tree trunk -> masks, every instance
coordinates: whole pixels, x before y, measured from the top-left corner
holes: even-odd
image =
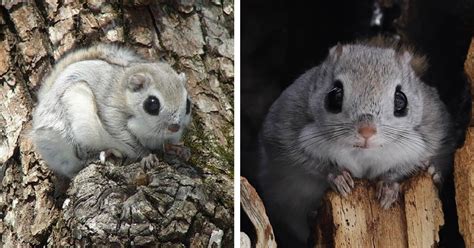
[[[0,7],[0,176],[0,247],[34,246],[107,245],[131,246],[160,244],[164,247],[226,247],[233,246],[233,36],[233,0],[192,1],[125,1],[121,3],[106,3],[102,1],[47,1],[10,2]],[[192,156],[189,164],[167,157],[153,168],[145,170],[137,163],[127,165],[108,163],[104,165],[92,163],[72,180],[67,192],[67,198],[63,203],[54,197],[54,176],[35,151],[28,134],[31,124],[31,113],[36,101],[36,90],[41,84],[41,78],[50,71],[54,62],[70,49],[98,42],[115,42],[127,44],[149,59],[163,59],[188,76],[188,87],[193,103],[193,122],[185,138],[185,145],[191,148]]]

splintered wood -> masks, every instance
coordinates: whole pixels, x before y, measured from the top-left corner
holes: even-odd
[[[248,216],[255,228],[256,233],[257,237],[256,247],[275,248],[277,247],[272,227],[266,214],[264,205],[253,186],[248,182],[246,178],[241,177],[241,204],[243,209]],[[249,244],[249,242],[244,240],[248,238],[240,240],[245,244]]]
[[[474,170],[472,169],[474,158],[474,128],[470,127],[467,133],[464,147],[457,152],[455,158],[455,165],[454,172],[456,196],[457,213],[458,217],[459,230],[463,237],[466,245],[466,247],[474,247],[474,174]]]
[[[376,198],[375,187],[366,181],[357,182],[353,191],[347,199],[332,191],[327,193],[319,214],[315,232],[317,243],[315,247],[425,247],[434,247],[439,240],[438,232],[444,222],[441,202],[438,197],[437,189],[433,183],[430,175],[426,173],[410,179],[403,185],[405,192],[397,202],[389,209],[382,209]]]

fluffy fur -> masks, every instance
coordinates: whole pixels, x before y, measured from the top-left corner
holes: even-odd
[[[397,182],[419,170],[429,160],[441,174],[449,169],[454,146],[450,136],[452,125],[448,114],[435,89],[422,82],[419,75],[426,66],[422,57],[416,56],[408,49],[400,49],[389,43],[378,40],[337,46],[332,48],[327,59],[319,66],[311,69],[302,75],[280,95],[271,107],[264,123],[261,135],[261,149],[260,186],[268,213],[276,231],[276,235],[285,236],[294,244],[305,244],[309,236],[308,215],[318,207],[322,196],[329,186],[328,175],[334,171],[348,170],[353,177],[392,181]],[[336,114],[328,112],[325,106],[326,95],[334,86],[334,80],[340,80],[344,88],[342,111]],[[365,140],[356,131],[364,114],[370,114],[374,117],[372,123],[378,131],[369,141],[369,148],[365,149],[356,146]],[[403,117],[394,117],[394,97],[397,86],[401,87],[408,100],[408,114]]]
[[[180,141],[183,131],[190,121],[190,113],[186,113],[186,104],[189,97],[185,86],[186,80],[183,74],[179,75],[167,64],[162,62],[149,62],[140,57],[132,51],[123,47],[101,44],[90,48],[74,51],[59,61],[45,80],[38,95],[39,102],[33,113],[33,129],[31,134],[34,144],[50,168],[60,174],[71,177],[83,167],[87,159],[98,158],[101,151],[113,151],[115,155],[119,155],[132,159],[142,158],[153,151],[162,149],[165,143],[175,144]],[[143,103],[148,96],[156,96],[162,106],[158,115],[150,115],[143,109]],[[174,132],[167,129],[171,124],[177,124],[182,128]]]

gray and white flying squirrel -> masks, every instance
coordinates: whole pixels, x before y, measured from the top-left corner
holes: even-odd
[[[191,121],[191,102],[186,89],[186,79],[184,74],[178,74],[165,62],[152,62],[145,60],[129,49],[114,45],[100,44],[87,48],[73,51],[60,60],[45,79],[38,93],[38,103],[33,114],[33,127],[31,135],[36,148],[51,169],[64,176],[71,177],[84,167],[86,160],[97,157],[103,152],[132,160],[152,156],[154,151],[166,148],[189,158],[189,150],[180,145],[182,133]]]
[[[350,193],[354,185],[352,178],[365,178],[377,181],[378,198],[382,207],[387,208],[396,201],[400,190],[399,182],[422,168],[429,168],[437,182],[450,168],[455,145],[452,135],[453,125],[445,106],[440,99],[436,90],[423,82],[420,77],[427,65],[423,58],[385,38],[378,37],[371,40],[345,45],[338,45],[330,49],[328,57],[318,66],[307,71],[288,87],[272,105],[264,122],[260,137],[261,160],[260,165],[259,184],[268,214],[276,230],[304,244],[309,236],[308,214],[316,210],[325,191],[330,187],[345,196]]]

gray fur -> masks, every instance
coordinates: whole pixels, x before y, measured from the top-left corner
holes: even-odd
[[[373,46],[362,43],[333,47],[328,57],[322,64],[306,72],[284,91],[271,107],[264,123],[260,138],[262,155],[259,181],[266,207],[275,229],[288,234],[296,240],[304,244],[309,236],[308,214],[319,206],[321,198],[329,186],[327,179],[330,172],[334,170],[348,170],[353,177],[384,180],[399,181],[419,170],[425,160],[432,162],[438,171],[445,171],[449,165],[449,158],[455,150],[449,135],[452,127],[447,110],[440,100],[436,90],[423,83],[410,63],[415,55],[408,51],[399,51],[394,48]],[[362,139],[357,132],[356,125],[360,116],[372,113],[377,131],[368,150],[353,146]],[[329,113],[325,108],[325,97],[332,88],[336,79],[341,80],[344,87],[343,112],[336,114]],[[394,94],[397,85],[400,85],[408,100],[408,115],[404,117],[395,117],[393,113],[394,105]]]
[[[178,75],[168,64],[161,62],[148,62],[126,48],[101,44],[97,46],[72,52],[59,62],[45,81],[38,95],[39,102],[33,113],[33,129],[31,135],[37,149],[52,170],[63,175],[71,177],[80,170],[89,158],[98,158],[101,151],[113,150],[128,158],[133,160],[145,157],[153,151],[162,149],[165,143],[175,144],[180,142],[183,131],[190,121],[190,114],[186,114],[186,103],[188,96],[184,75]],[[147,114],[143,108],[143,101],[150,95],[157,96],[162,107],[158,116]],[[133,91],[130,85],[136,75],[141,75],[143,87],[137,91]],[[167,129],[170,124],[179,124],[182,128],[177,132],[171,132]]]

